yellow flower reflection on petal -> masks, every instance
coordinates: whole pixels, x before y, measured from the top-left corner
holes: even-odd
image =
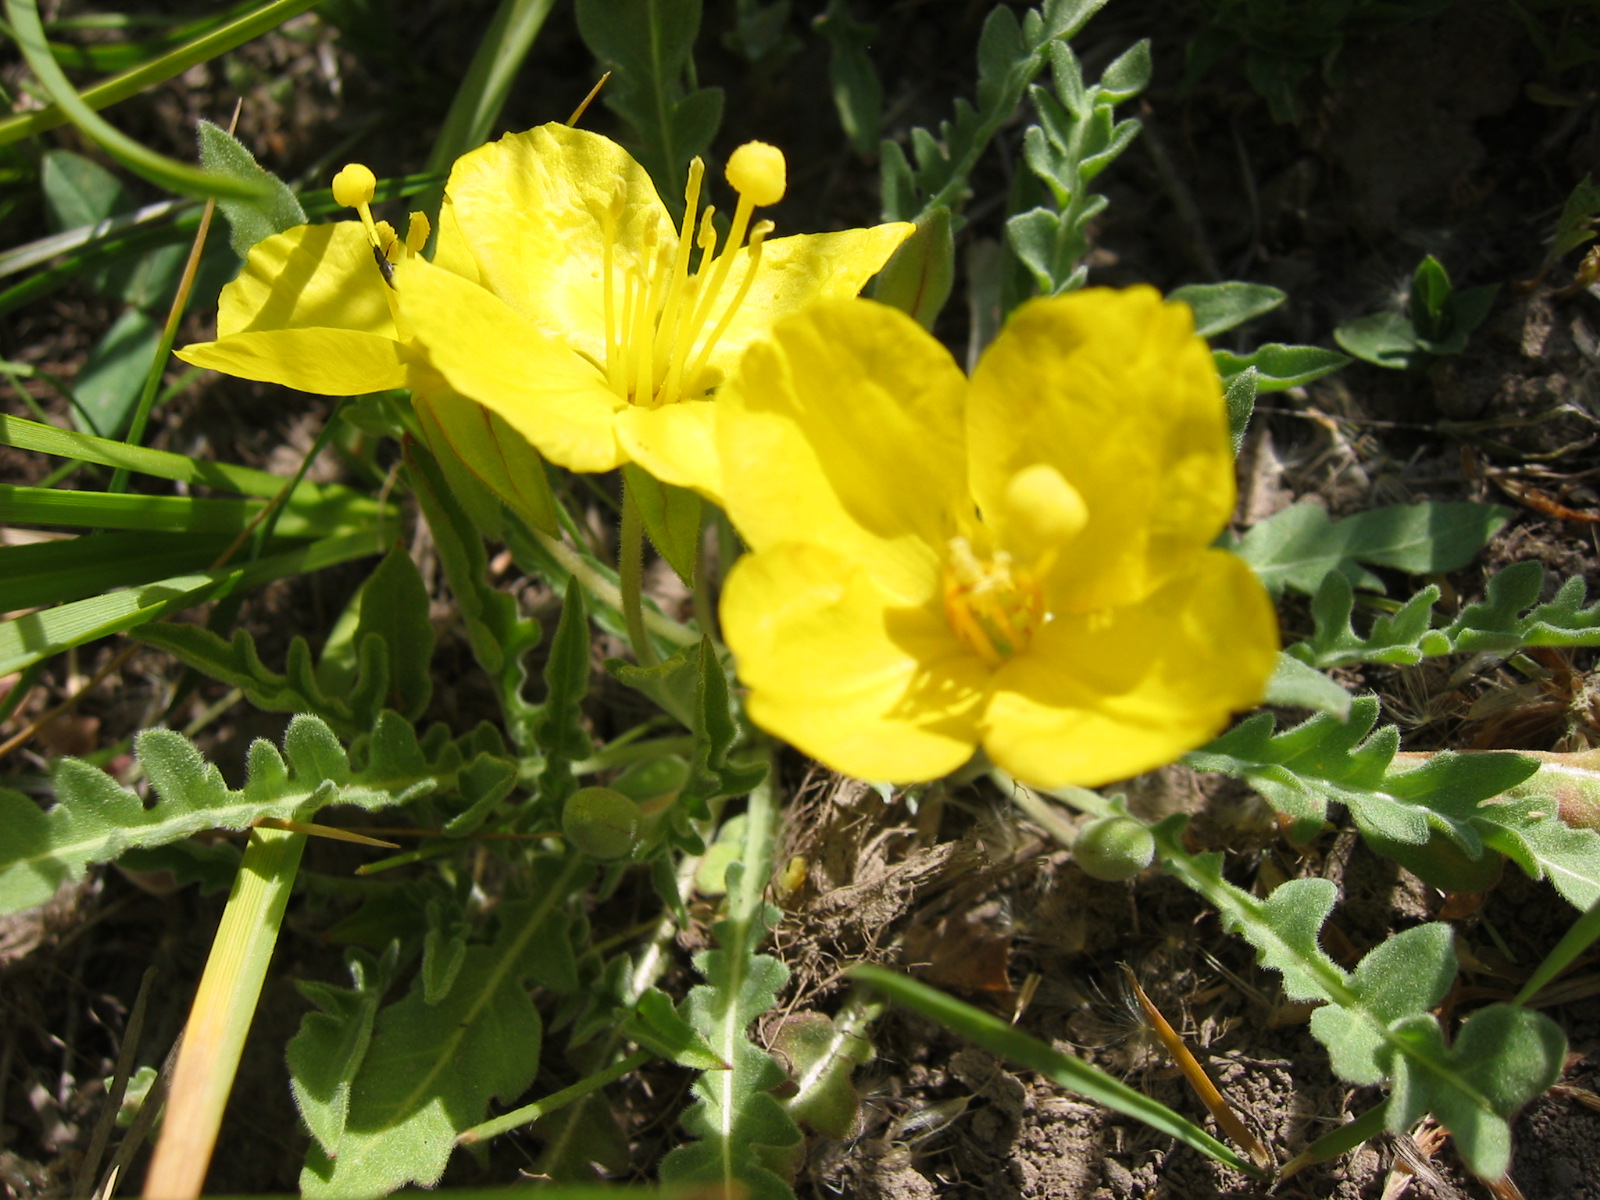
[[[1142,289],[1092,290],[1022,306],[967,380],[945,350],[905,315],[865,300],[831,302],[779,323],[769,343],[753,347],[719,395],[717,431],[727,511],[752,551],[733,568],[720,612],[754,721],[837,770],[863,778],[901,782],[931,779],[959,767],[979,746],[1013,776],[1036,785],[1099,784],[1161,765],[1210,738],[1233,712],[1259,702],[1279,649],[1274,613],[1263,589],[1240,560],[1212,546],[1236,499],[1224,407],[1215,369],[1186,309]]]

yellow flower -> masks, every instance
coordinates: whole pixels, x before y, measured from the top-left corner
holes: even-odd
[[[865,300],[830,303],[779,324],[770,343],[753,347],[718,397],[718,435],[728,513],[752,551],[730,572],[720,610],[754,722],[839,771],[867,779],[911,783],[955,770],[981,745],[999,767],[1036,786],[1106,783],[1166,763],[1217,733],[1232,712],[1259,702],[1279,650],[1274,612],[1265,592],[1242,561],[1210,546],[1230,516],[1236,495],[1224,406],[1216,373],[1187,309],[1141,289],[1092,290],[1021,306],[967,381],[944,349],[904,314]]]
[[[456,160],[448,182],[434,259],[421,258],[416,224],[403,242],[367,211],[374,181],[365,168],[347,168],[336,183],[336,197],[361,212],[362,221],[301,227],[262,241],[222,296],[216,341],[185,348],[180,358],[228,373],[326,394],[347,395],[400,386],[467,397],[495,413],[559,466],[601,472],[632,461],[662,480],[716,496],[719,476],[709,395],[749,345],[782,317],[817,300],[854,295],[912,230],[908,224],[770,239],[771,222],[751,220],[755,207],[775,203],[785,192],[784,158],[775,148],[752,142],[730,155],[727,175],[739,198],[728,236],[719,243],[708,209],[697,216],[703,165],[692,163],[684,224],[676,229],[646,172],[620,146],[596,134],[553,123],[482,146]]]
[[[474,282],[418,258],[400,263],[394,275],[401,310],[431,362],[453,389],[497,412],[552,461],[576,471],[604,471],[632,461],[665,482],[718,494],[713,408],[706,400],[745,349],[783,316],[817,300],[856,294],[911,230],[905,223],[834,233],[768,239],[770,222],[751,223],[753,209],[780,200],[785,188],[783,156],[772,147],[750,142],[731,155],[727,175],[739,198],[727,237],[720,246],[707,209],[696,222],[703,167],[691,163],[683,224],[676,229],[646,172],[621,147],[598,135],[554,123],[483,146],[456,162],[447,189],[456,227],[481,276]],[[694,246],[701,250],[697,271],[689,271]]]

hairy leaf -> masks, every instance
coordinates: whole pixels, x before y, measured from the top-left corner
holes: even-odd
[[[561,909],[582,866],[576,855],[560,870],[547,861],[535,864],[537,902],[510,902],[498,908],[499,928],[493,942],[468,947],[453,987],[439,1005],[428,1005],[420,978],[404,999],[379,1011],[368,1049],[353,1080],[345,1125],[331,1150],[313,1145],[300,1181],[305,1197],[378,1197],[412,1182],[431,1187],[441,1177],[458,1133],[483,1121],[490,1099],[512,1100],[527,1088],[537,1074],[543,1026],[524,981],[530,978],[556,991],[570,990],[576,983],[575,968]]]
[[[58,803],[47,812],[19,793],[0,790],[0,912],[16,911],[46,901],[62,882],[79,878],[89,863],[109,861],[128,849],[161,845],[209,829],[242,830],[264,817],[305,820],[329,804],[348,803],[371,810],[401,804],[440,786],[441,777],[421,762],[420,752],[405,765],[388,753],[374,753],[364,770],[354,770],[333,732],[318,718],[302,715],[290,722],[282,754],[266,740],[254,741],[248,755],[249,777],[243,789],[228,789],[217,768],[205,762],[191,741],[171,730],[149,729],[136,738],[135,749],[158,795],[157,802],[147,810],[135,793],[122,788],[100,769],[70,757],[57,763],[54,780]],[[387,713],[380,722],[390,733],[384,744],[417,745],[407,723]]]
[[[1360,564],[1371,564],[1419,574],[1453,570],[1465,565],[1507,521],[1511,514],[1505,507],[1474,502],[1429,502],[1380,508],[1335,521],[1319,506],[1303,501],[1254,526],[1239,542],[1235,551],[1249,564],[1274,596],[1286,589],[1314,595],[1326,574],[1338,570],[1353,586],[1382,592],[1382,581]]]
[[[1600,602],[1588,604],[1585,581],[1580,575],[1566,579],[1550,602],[1536,605],[1543,585],[1543,567],[1535,560],[1511,564],[1487,580],[1484,600],[1467,605],[1454,620],[1434,628],[1434,608],[1440,596],[1439,588],[1429,584],[1395,613],[1376,617],[1365,637],[1356,632],[1353,625],[1355,598],[1349,581],[1340,573],[1328,573],[1317,588],[1312,605],[1315,626],[1312,636],[1286,651],[1307,664],[1326,667],[1366,662],[1413,664],[1425,658],[1454,653],[1509,653],[1527,646],[1600,646]]]

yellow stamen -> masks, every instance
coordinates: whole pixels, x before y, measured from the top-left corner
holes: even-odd
[[[1002,551],[986,559],[978,557],[966,537],[951,538],[943,573],[943,601],[947,622],[962,642],[992,667],[998,667],[1013,655],[1025,649],[1045,617],[1043,593],[1031,571],[1014,566],[1009,555]]]
[[[773,147],[749,142],[731,157],[727,176],[740,195],[727,239],[719,246],[711,207],[697,214],[704,171],[700,158],[690,162],[685,209],[674,249],[663,243],[672,234],[648,223],[638,257],[621,263],[615,246],[623,231],[626,197],[621,180],[602,219],[606,374],[609,386],[630,403],[651,407],[674,403],[705,388],[699,385],[716,345],[732,323],[735,311],[750,291],[760,260],[760,244],[773,227],[764,221],[751,228],[753,208],[781,200],[786,183],[783,155]],[[721,293],[748,232],[750,253],[741,278],[730,299]],[[689,275],[692,247],[699,246],[699,271]]]

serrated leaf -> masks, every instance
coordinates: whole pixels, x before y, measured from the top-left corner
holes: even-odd
[[[218,203],[230,226],[230,247],[243,260],[255,244],[265,238],[306,223],[306,216],[297,198],[283,181],[260,165],[248,149],[228,132],[211,122],[202,119],[197,122],[200,161],[205,168],[229,179],[257,185],[260,195],[250,199],[219,198]]]
[[[388,763],[374,762],[372,772],[353,772],[333,732],[317,718],[303,715],[292,721],[285,736],[287,768],[268,743],[264,754],[251,748],[252,773],[243,790],[228,789],[217,772],[182,735],[166,730],[148,730],[135,740],[135,749],[157,789],[158,799],[148,810],[135,793],[122,788],[101,770],[75,759],[61,759],[53,774],[58,803],[46,812],[18,793],[0,790],[0,914],[43,903],[64,882],[81,877],[89,863],[109,861],[128,849],[162,845],[210,829],[243,829],[264,817],[305,821],[328,803],[349,803],[368,809],[383,808],[438,785],[435,776],[400,778],[387,771]]]
[[[1287,650],[1301,661],[1322,667],[1368,662],[1407,664],[1446,654],[1487,652],[1506,654],[1526,646],[1600,646],[1600,603],[1586,605],[1586,585],[1581,575],[1565,580],[1550,603],[1534,606],[1542,588],[1543,568],[1537,561],[1529,560],[1508,566],[1487,580],[1484,599],[1467,605],[1455,620],[1434,629],[1432,608],[1440,594],[1436,586],[1426,587],[1395,613],[1375,618],[1370,632],[1364,637],[1353,629],[1354,596],[1349,583],[1336,573],[1324,577],[1311,606],[1316,625],[1311,637]]]
[[[1286,589],[1314,595],[1327,573],[1338,570],[1356,587],[1382,591],[1382,581],[1360,564],[1373,564],[1417,574],[1451,571],[1465,565],[1509,519],[1511,511],[1501,506],[1470,502],[1426,502],[1380,508],[1335,521],[1318,505],[1302,501],[1251,528],[1235,548],[1274,596]]]
[[[737,1188],[757,1200],[793,1200],[786,1180],[792,1173],[802,1136],[771,1090],[785,1082],[785,1074],[772,1057],[750,1042],[745,1032],[752,1022],[775,1005],[778,990],[788,979],[788,969],[774,957],[756,952],[761,940],[777,918],[777,910],[759,902],[751,918],[723,920],[712,929],[719,945],[695,956],[695,967],[707,981],[692,988],[682,1005],[682,1015],[728,1068],[701,1074],[693,1088],[696,1101],[682,1117],[683,1128],[695,1141],[672,1150],[661,1163],[660,1178],[665,1185],[715,1185],[727,1191]],[[730,868],[730,892],[736,892],[740,863]]]
[[[1269,680],[1263,703],[1272,706],[1303,708],[1330,713],[1342,720],[1347,719],[1352,701],[1350,693],[1329,677],[1280,650],[1275,671]]]
[[[1382,1032],[1398,1020],[1426,1013],[1441,1001],[1453,983],[1457,968],[1451,927],[1441,922],[1434,922],[1397,933],[1365,955],[1349,978],[1348,985],[1359,1001],[1359,1009],[1331,1003],[1311,1013],[1310,1030],[1328,1051],[1333,1072],[1348,1082],[1361,1085],[1377,1084],[1387,1076],[1393,1053]]]
[[[345,960],[354,985],[350,990],[311,981],[297,981],[298,990],[321,1011],[307,1012],[296,1035],[287,1043],[286,1056],[293,1096],[310,1132],[325,1151],[336,1145],[344,1129],[348,1113],[351,1084],[365,1057],[379,1003],[393,980],[398,961],[399,943],[393,941],[380,959],[355,946],[345,950]]]
[[[695,1027],[678,1014],[670,999],[656,988],[649,988],[639,997],[634,1010],[622,1023],[622,1031],[631,1040],[663,1058],[680,1066],[699,1071],[726,1070],[732,1065],[719,1056]]]
[[[1469,1169],[1483,1179],[1500,1179],[1510,1164],[1510,1119],[1527,1103],[1543,1093],[1559,1079],[1566,1053],[1566,1040],[1559,1027],[1544,1014],[1506,1005],[1495,1005],[1473,1014],[1458,1031],[1453,1047],[1446,1048],[1436,1019],[1423,1014],[1398,1023],[1395,1032],[1406,1053],[1394,1055],[1392,1088],[1388,1109],[1388,1129],[1396,1133],[1412,1128],[1425,1112],[1432,1111],[1452,1134]]]
[[[372,723],[381,709],[388,708],[413,721],[421,716],[432,696],[431,659],[436,639],[429,617],[430,596],[413,561],[402,547],[393,546],[363,586],[355,639],[358,646],[369,636],[382,639],[387,686],[381,694],[363,698],[360,674],[351,697],[351,709],[356,720],[364,725]]]
[[[610,65],[614,76],[606,91],[605,103],[633,126],[636,132],[636,156],[652,177],[670,206],[683,195],[688,161],[706,148],[720,120],[721,92],[711,88],[685,95],[684,81],[701,19],[701,0],[577,0],[576,13],[580,35],[597,58]]]
[[[537,1075],[543,1024],[523,982],[530,977],[560,992],[575,986],[570,945],[558,914],[576,877],[576,859],[559,875],[545,867],[541,901],[507,903],[499,908],[499,931],[491,943],[468,947],[454,987],[440,1005],[429,1007],[418,983],[403,1000],[380,1011],[367,1052],[352,1083],[348,1115],[342,1133],[331,1152],[314,1146],[299,1180],[305,1197],[378,1197],[412,1182],[431,1187],[442,1174],[458,1133],[483,1121],[490,1099],[515,1100]]]

